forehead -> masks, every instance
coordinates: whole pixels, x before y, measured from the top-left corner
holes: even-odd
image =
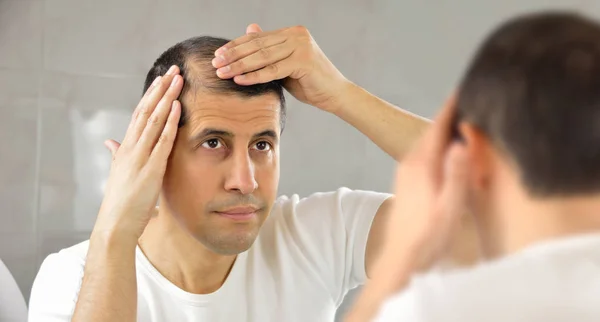
[[[248,97],[232,94],[220,94],[201,92],[191,93],[182,98],[182,105],[184,106],[187,120],[186,123],[188,129],[194,133],[208,127],[217,128],[234,132],[240,132],[269,129],[279,133],[280,127],[280,115],[281,105],[279,97],[274,93],[268,93],[263,95]]]

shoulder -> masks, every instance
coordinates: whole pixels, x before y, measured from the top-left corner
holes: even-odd
[[[51,254],[46,257],[43,262],[40,269],[40,273],[55,273],[57,274],[61,272],[60,270],[55,271],[54,268],[59,267],[69,267],[74,269],[79,268],[83,269],[89,246],[89,240],[85,241],[75,245],[68,248],[63,249],[56,253]]]
[[[558,266],[549,265],[548,258],[528,258],[521,256],[478,265],[472,268],[443,272],[433,272],[416,276],[406,289],[388,300],[382,308],[378,322],[393,321],[401,318],[420,322],[439,321],[448,322],[472,320],[477,321],[506,321],[523,319],[541,322],[544,318],[539,313],[559,302],[566,305],[571,300],[574,308],[587,300],[574,295],[566,297],[561,290],[574,288],[583,290],[587,287],[582,283],[576,282],[579,278]],[[511,306],[510,310],[504,309]]]
[[[493,269],[475,268],[450,272],[432,272],[415,276],[407,288],[391,297],[385,302],[380,311],[378,317],[375,321],[382,322],[401,320],[408,320],[418,322],[440,321],[449,322],[468,320],[490,320],[476,315],[481,311],[490,313],[490,304],[496,303],[499,298],[499,288],[505,288],[506,284],[501,283],[497,278],[501,278]],[[505,303],[506,297],[500,302]]]
[[[274,212],[278,212],[286,214],[293,214],[302,215],[306,213],[341,212],[348,212],[353,210],[366,209],[378,209],[381,204],[392,195],[388,193],[384,193],[362,190],[353,190],[346,187],[342,187],[336,190],[327,192],[317,192],[305,197],[301,198],[296,194],[289,196],[282,196],[277,199],[274,206]]]
[[[30,300],[30,314],[39,314],[61,308],[66,311],[69,311],[76,301],[81,285],[89,242],[87,241],[81,243],[49,255],[45,258],[35,278],[32,288]]]

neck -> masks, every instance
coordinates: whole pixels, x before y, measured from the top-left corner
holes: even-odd
[[[533,199],[524,193],[513,195],[499,202],[498,209],[490,218],[489,222],[481,227],[481,237],[484,243],[485,253],[490,257],[496,257],[511,254],[539,242],[589,233],[600,233],[600,195],[593,195],[581,197]]]
[[[151,219],[139,241],[139,245],[147,258],[160,273],[171,282],[185,291],[196,294],[208,294],[216,291],[223,285],[235,260],[236,256],[224,256],[212,252],[182,229],[172,216],[161,208],[158,215]]]

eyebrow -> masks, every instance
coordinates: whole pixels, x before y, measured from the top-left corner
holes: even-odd
[[[192,141],[199,141],[208,136],[219,136],[231,138],[234,137],[234,134],[228,131],[219,129],[211,128],[207,128],[192,137]],[[278,140],[278,134],[273,130],[269,129],[258,133],[253,135],[252,140],[262,137],[268,137],[276,141]]]

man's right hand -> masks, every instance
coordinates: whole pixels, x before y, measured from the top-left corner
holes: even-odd
[[[172,149],[176,135],[181,111],[181,106],[177,98],[180,94],[183,87],[183,80],[177,67],[173,66],[163,77],[157,78],[141,99],[133,115],[121,147],[112,149],[113,159],[104,197],[92,235],[103,235],[128,240],[135,244],[143,232],[152,214],[160,192],[168,158]]]

